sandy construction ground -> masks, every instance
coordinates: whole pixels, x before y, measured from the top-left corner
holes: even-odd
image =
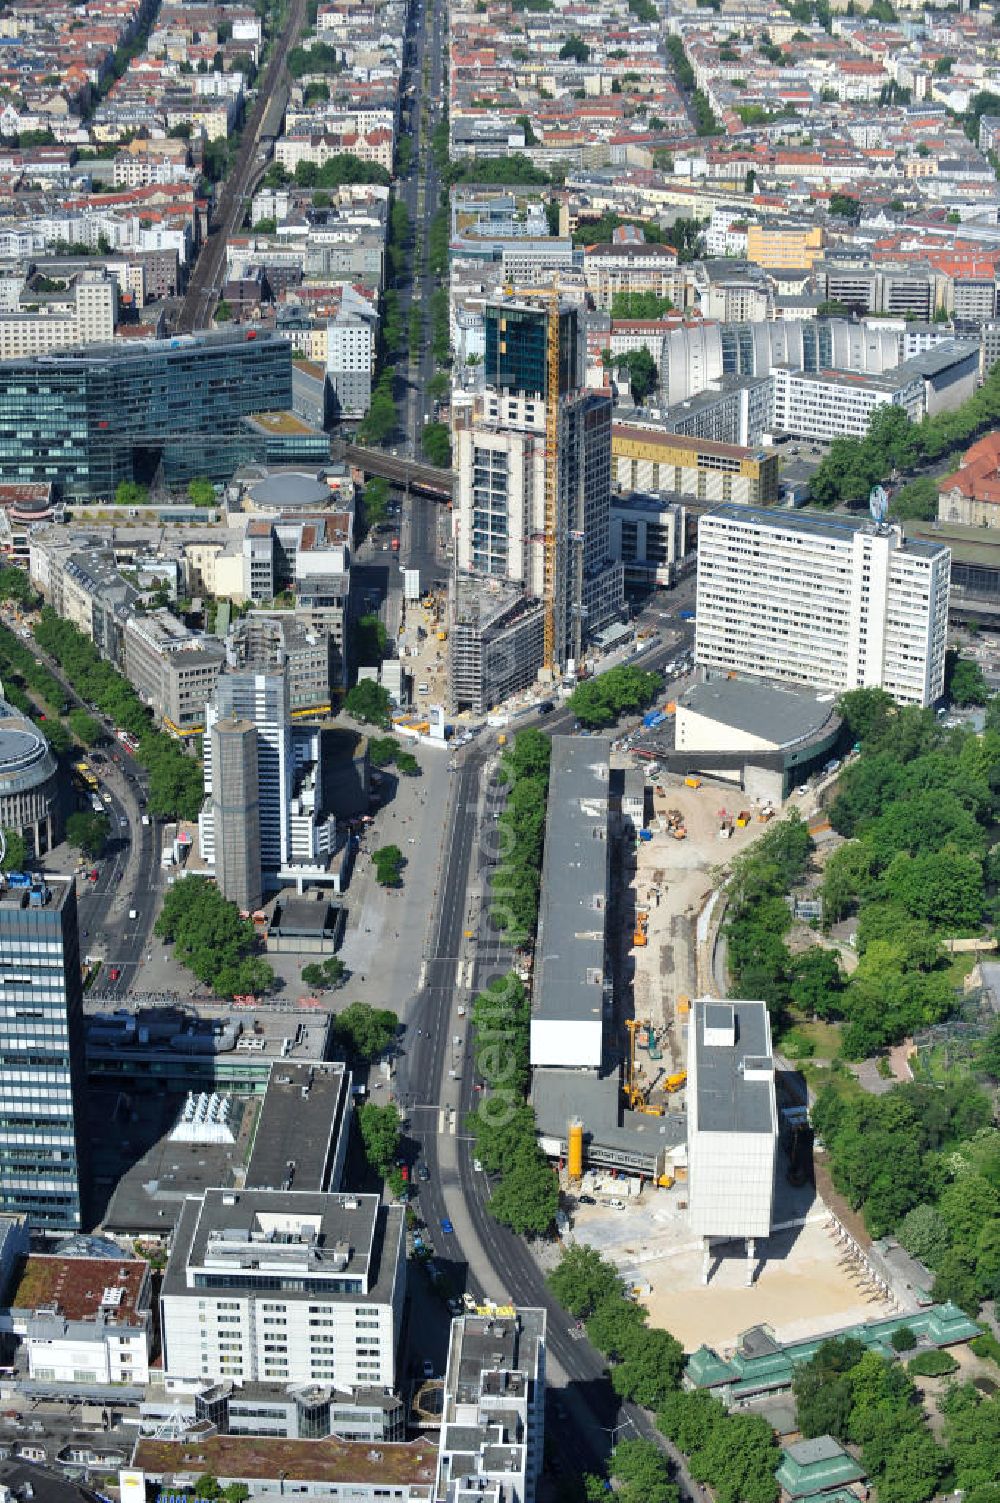
[[[750,1289],[745,1286],[746,1262],[742,1243],[714,1248],[709,1285],[703,1286],[701,1241],[690,1234],[682,1204],[686,1187],[681,1183],[669,1191],[652,1192],[620,1212],[599,1205],[578,1207],[573,1218],[575,1238],[599,1248],[640,1291],[653,1325],[670,1330],[689,1352],[705,1342],[722,1352],[733,1347],[739,1335],[753,1325],[767,1324],[781,1340],[799,1339],[893,1313],[893,1308],[872,1295],[828,1229],[826,1208],[811,1190],[779,1189],[778,1216],[797,1222],[757,1246],[756,1281]]]

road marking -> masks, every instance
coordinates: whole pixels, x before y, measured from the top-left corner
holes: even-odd
[[[438,1115],[438,1131],[439,1135],[443,1134],[445,1130],[445,1112],[443,1108],[440,1108]]]
[[[426,986],[427,966],[427,961],[422,961],[420,968],[418,982],[418,990],[422,990]]]

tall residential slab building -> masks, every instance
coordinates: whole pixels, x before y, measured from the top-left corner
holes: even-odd
[[[554,663],[559,668],[578,658],[589,636],[619,614],[623,603],[622,566],[612,560],[610,540],[611,404],[607,396],[584,388],[585,339],[580,308],[563,301],[558,308],[558,389],[556,395],[554,516],[547,520],[546,497],[549,302],[521,295],[488,305],[485,312],[484,391],[469,405],[457,405],[454,440],[457,498],[454,520],[458,572],[512,582],[534,599],[546,598],[546,532],[549,519],[553,549]]]
[[[26,1214],[33,1229],[51,1232],[81,1228],[85,1172],[83,1161],[85,1096],[82,994],[75,883],[71,878],[36,878],[30,886],[16,885],[16,878],[6,878],[0,888],[0,1201],[0,1215]]]
[[[695,659],[705,668],[805,684],[839,693],[865,686],[881,687],[899,702],[928,706],[943,694],[950,577],[950,550],[942,545],[906,539],[898,526],[878,526],[871,521],[728,504],[704,516],[699,523]]]
[[[244,855],[248,866],[256,865],[257,880],[268,886],[329,880],[329,863],[338,843],[336,817],[326,813],[323,782],[323,733],[319,724],[295,723],[291,718],[289,664],[285,661],[266,669],[235,667],[219,676],[212,700],[207,704],[204,750],[204,801],[198,822],[201,855],[216,872],[226,871],[229,854],[222,849],[227,824],[237,819],[241,799],[250,818],[255,818],[257,838],[235,862],[238,870]],[[219,743],[215,728],[233,720],[254,730],[242,734],[242,751],[219,765],[216,753],[225,750],[225,734]],[[248,772],[251,753],[256,761],[256,789]],[[258,813],[251,813],[254,790]],[[257,884],[247,875],[250,890]],[[244,881],[233,872],[233,882]]]

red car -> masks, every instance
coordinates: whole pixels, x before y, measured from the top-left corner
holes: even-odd
[[[120,976],[120,967],[110,967],[109,976],[110,981],[114,982],[118,980]]]
[[[95,867],[88,872],[88,879],[92,882],[97,882],[99,878],[99,873],[98,868]]]

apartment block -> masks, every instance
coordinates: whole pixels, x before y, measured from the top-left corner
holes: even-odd
[[[768,270],[810,270],[822,252],[824,234],[822,226],[814,224],[772,221],[761,223],[749,223],[746,228],[746,259]]]
[[[0,1323],[19,1339],[28,1360],[28,1375],[33,1381],[73,1385],[144,1385],[148,1382],[153,1333],[150,1269],[146,1260],[125,1257],[105,1258],[33,1254],[24,1263],[9,1301],[9,1313]]]
[[[623,564],[626,589],[647,590],[670,586],[676,582],[679,566],[685,555],[685,510],[682,503],[665,497],[631,493],[613,498],[611,512],[611,543],[613,556]]]
[[[124,627],[124,671],[141,697],[171,731],[187,735],[202,729],[205,722],[205,710],[225,661],[225,648],[218,640],[190,630],[166,608],[157,611],[130,615]]]
[[[900,527],[879,527],[868,521],[729,505],[718,508],[699,522],[696,661],[706,669],[811,685],[838,693],[865,686],[881,687],[901,703],[930,705],[943,694],[951,554],[945,546],[906,540]]]
[[[101,274],[84,274],[63,293],[48,296],[35,294],[28,285],[22,291],[19,307],[13,311],[0,313],[0,360],[18,359],[43,355],[52,350],[108,342],[113,338],[118,317],[118,282],[114,277]]]
[[[880,374],[839,371],[794,371],[778,367],[772,373],[774,394],[773,427],[809,438],[830,439],[844,435],[863,437],[867,432],[872,413],[881,405],[899,406],[912,421],[956,408],[973,394],[979,378],[980,345],[967,340],[947,340],[906,359],[893,370]]]

